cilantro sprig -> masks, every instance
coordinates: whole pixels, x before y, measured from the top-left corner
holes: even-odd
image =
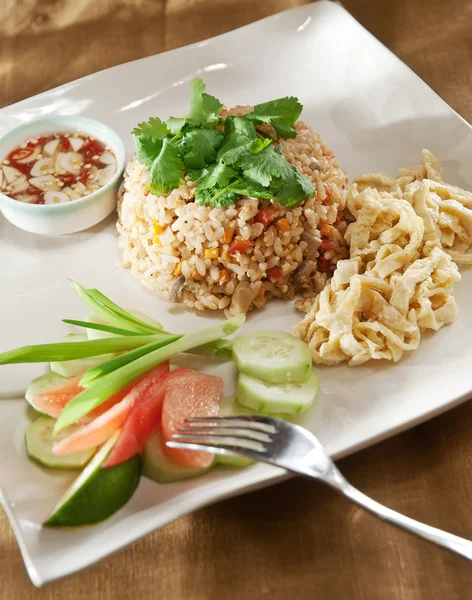
[[[283,206],[294,207],[316,192],[310,181],[285,159],[281,146],[273,139],[257,130],[260,125],[272,125],[279,137],[288,138],[296,136],[294,125],[301,113],[303,107],[295,97],[286,97],[256,105],[254,111],[242,116],[229,116],[223,121],[221,114],[223,106],[219,100],[205,92],[206,87],[202,79],[196,78],[191,81],[191,101],[188,116],[183,118],[170,117],[166,123],[153,116],[146,122],[140,123],[133,131],[137,159],[148,167],[151,181],[149,187],[153,194],[159,195],[168,193],[180,185],[187,173],[196,184],[196,199],[200,204],[215,207],[224,207],[235,203],[241,195],[274,200]]]

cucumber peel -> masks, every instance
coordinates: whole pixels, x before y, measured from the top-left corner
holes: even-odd
[[[217,340],[234,333],[245,322],[245,318],[242,314],[227,321],[216,324],[207,328],[186,334],[176,341],[156,349],[141,357],[109,373],[102,376],[68,402],[56,423],[55,434],[87,414],[124,387],[146,372],[175,355],[201,345]],[[103,341],[115,341],[115,337]],[[134,339],[130,337],[123,340]]]
[[[43,525],[52,527],[63,526],[72,527],[97,523],[106,519],[123,507],[132,496],[139,483],[141,472],[141,461],[140,456],[136,455],[124,462],[109,468],[103,468],[103,464],[118,438],[120,432],[118,431],[104,444],[95,456],[65,493]]]

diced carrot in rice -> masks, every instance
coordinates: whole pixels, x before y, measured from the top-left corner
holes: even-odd
[[[226,244],[232,243],[231,242],[234,236],[234,229],[228,228],[230,229],[226,229],[224,233],[224,237],[223,242]]]
[[[330,238],[333,234],[334,230],[333,226],[326,223],[322,223],[320,226],[320,232],[323,237],[327,237]]]
[[[198,269],[194,269],[194,270],[192,273],[192,278],[197,281],[203,281],[205,278],[205,276],[200,274],[197,270]]]
[[[287,232],[290,231],[290,225],[287,219],[286,218],[282,218],[277,221],[276,225],[279,230],[283,232]]]

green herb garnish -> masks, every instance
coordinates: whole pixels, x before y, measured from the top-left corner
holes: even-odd
[[[152,368],[178,354],[220,339],[235,332],[244,323],[245,318],[242,314],[228,321],[219,323],[204,329],[182,335],[179,339],[162,347],[159,347],[140,357],[95,380],[91,386],[85,389],[67,403],[56,423],[53,432],[57,433],[87,414],[121,389]]]
[[[256,105],[251,113],[238,117],[228,116],[224,121],[221,116],[223,106],[219,100],[205,92],[206,86],[200,78],[194,78],[191,83],[191,103],[187,118],[170,117],[166,123],[154,117],[138,125],[133,131],[137,159],[149,168],[150,179],[149,190],[156,195],[166,194],[180,185],[187,173],[196,184],[196,199],[199,204],[215,207],[224,207],[235,203],[241,196],[245,196],[275,200],[281,205],[294,207],[315,194],[315,189],[309,180],[284,158],[282,148],[271,139],[258,131],[257,126],[264,124],[272,125],[279,136],[285,138],[296,137],[296,132],[293,128],[303,109],[297,98],[287,97]]]

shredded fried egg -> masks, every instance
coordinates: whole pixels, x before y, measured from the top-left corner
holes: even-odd
[[[457,264],[472,264],[472,193],[444,183],[441,178],[439,161],[428,151],[423,150],[424,165],[400,169],[396,180],[382,173],[366,174],[355,180],[348,193],[347,207],[356,220],[346,229],[346,238],[350,245],[350,259],[338,261],[336,270],[331,280],[317,297],[304,319],[294,327],[294,333],[309,344],[315,363],[329,365],[347,362],[352,367],[373,359],[400,360],[404,352],[417,349],[423,330],[437,330],[456,319],[457,309],[453,294],[453,285],[461,278]]]

